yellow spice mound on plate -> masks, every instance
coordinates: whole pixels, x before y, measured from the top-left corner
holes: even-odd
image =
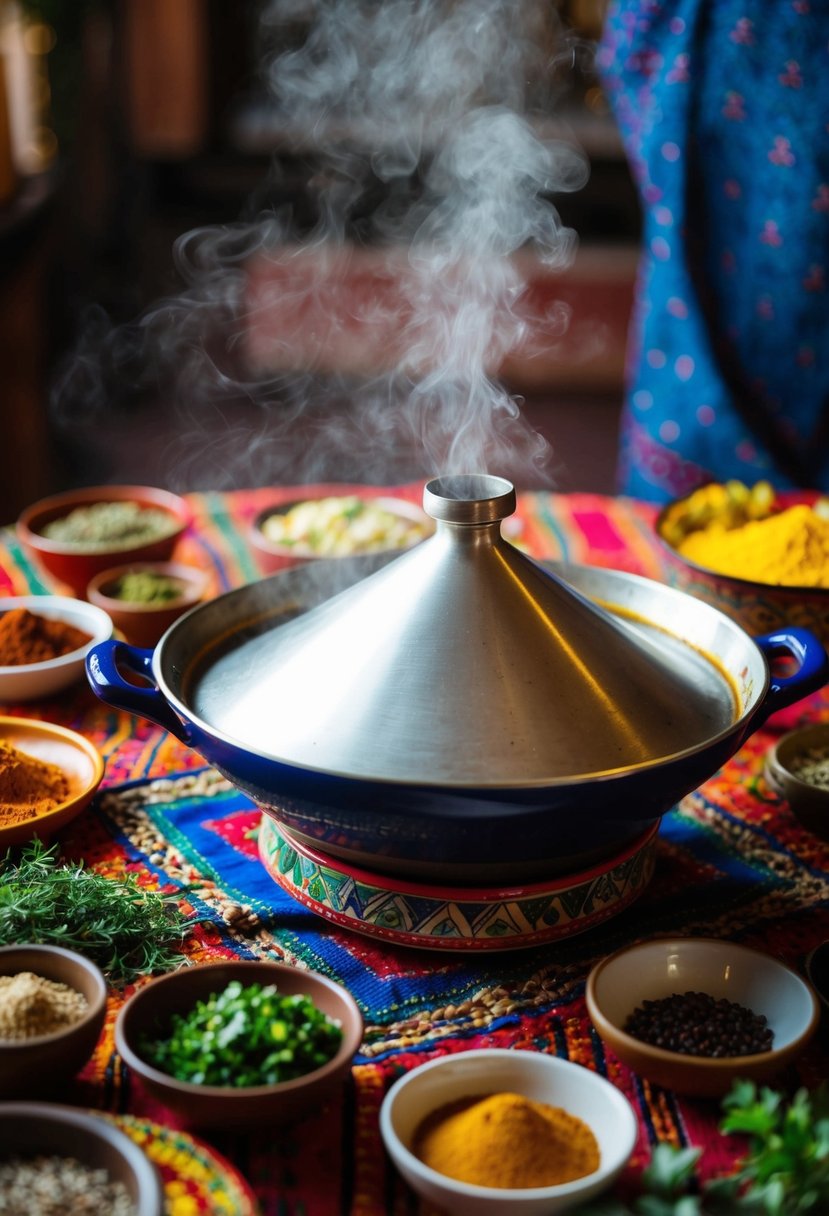
[[[822,588],[829,588],[829,521],[806,504],[800,504],[763,519],[751,521],[731,529],[716,521],[685,536],[677,546],[678,552],[691,561],[713,572],[766,584]]]

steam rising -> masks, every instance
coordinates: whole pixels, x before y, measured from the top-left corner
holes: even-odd
[[[314,0],[269,0],[262,15],[263,72],[279,122],[283,147],[314,162],[303,210],[271,205],[246,222],[192,231],[176,241],[173,257],[183,288],[129,325],[110,329],[103,315],[91,318],[81,346],[55,388],[55,406],[64,423],[93,422],[125,385],[139,398],[160,396],[175,409],[181,438],[166,455],[165,480],[175,489],[244,484],[356,477],[375,482],[474,470],[518,476],[532,467],[536,480],[551,458],[545,439],[533,432],[496,376],[504,356],[538,339],[539,325],[554,341],[569,320],[563,305],[541,320],[527,311],[527,256],[561,268],[573,258],[574,234],[562,226],[550,197],[582,186],[587,170],[577,150],[542,138],[539,119],[551,114],[559,66],[567,67],[575,50],[546,0]],[[280,196],[280,159],[275,157],[267,196]],[[400,466],[401,453],[415,451],[417,463]],[[296,438],[306,434],[299,465]],[[228,454],[245,468],[229,469]]]

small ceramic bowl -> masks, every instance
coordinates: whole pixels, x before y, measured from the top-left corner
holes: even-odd
[[[468,1050],[440,1057],[412,1070],[393,1084],[381,1105],[380,1128],[385,1147],[406,1182],[427,1201],[454,1216],[543,1216],[564,1211],[583,1203],[609,1187],[627,1164],[637,1138],[637,1120],[629,1102],[617,1088],[593,1071],[557,1057],[526,1050],[492,1049]],[[588,1124],[598,1143],[601,1163],[595,1172],[573,1181],[546,1187],[497,1189],[460,1182],[425,1165],[411,1150],[418,1127],[429,1114],[459,1099],[501,1092],[517,1094],[564,1110]]]
[[[362,1041],[363,1021],[354,999],[342,986],[317,973],[266,961],[230,961],[188,967],[156,979],[139,989],[122,1007],[115,1025],[115,1045],[125,1062],[151,1096],[177,1114],[188,1126],[211,1127],[270,1125],[284,1122],[316,1108],[336,1089],[350,1071],[352,1059]],[[144,1038],[166,1034],[172,1015],[190,1012],[197,1002],[223,990],[234,979],[244,984],[275,984],[281,994],[304,994],[324,1013],[340,1022],[344,1034],[337,1054],[323,1066],[299,1078],[281,1083],[241,1088],[202,1085],[179,1081],[148,1063],[141,1050]]]
[[[140,1147],[109,1119],[80,1109],[43,1102],[26,1102],[0,1103],[0,1161],[16,1158],[24,1159],[39,1156],[75,1159],[90,1170],[103,1170],[110,1179],[121,1183],[132,1201],[134,1216],[162,1216],[165,1211],[164,1188],[158,1171]]]
[[[670,938],[640,942],[616,952],[595,966],[587,979],[586,999],[589,1015],[606,1046],[624,1063],[646,1079],[681,1094],[703,1097],[721,1097],[738,1077],[766,1084],[793,1060],[813,1035],[819,1022],[818,1001],[810,985],[784,964],[759,951],[727,941],[703,938]],[[629,1016],[646,1000],[656,1000],[690,991],[707,993],[716,999],[724,998],[765,1016],[774,1036],[771,1050],[746,1056],[715,1058],[683,1054],[654,1047],[626,1033],[623,1028]]]
[[[0,739],[29,756],[58,766],[66,776],[69,789],[67,798],[52,809],[34,818],[16,822],[0,820],[0,850],[22,844],[36,838],[47,842],[56,831],[77,817],[88,805],[101,782],[104,772],[104,761],[94,744],[80,734],[62,726],[33,719],[0,716]]]
[[[680,499],[661,509],[655,523],[655,531],[661,547],[665,579],[672,585],[715,607],[736,621],[752,636],[758,636],[786,626],[806,628],[815,634],[825,645],[829,645],[829,588],[782,586],[730,576],[712,571],[683,556],[664,536],[666,516],[684,500]],[[783,506],[813,502],[819,495],[801,492],[778,495],[777,501]]]
[[[207,588],[208,576],[206,572],[191,566],[175,563],[130,563],[100,572],[89,582],[87,596],[91,603],[106,611],[119,631],[130,644],[141,647],[150,647],[156,644],[172,623],[201,601]],[[180,594],[174,598],[156,603],[128,601],[115,594],[120,579],[125,575],[142,572],[173,580],[180,584]]]
[[[0,701],[7,704],[42,699],[59,694],[83,677],[85,656],[92,646],[111,638],[113,631],[113,623],[110,617],[99,607],[66,596],[33,595],[0,598],[0,613],[18,609],[24,609],[38,616],[64,622],[87,634],[90,640],[72,651],[53,659],[34,663],[0,666]]]
[[[824,1009],[829,1011],[829,940],[821,943],[810,951],[806,957],[804,969]]]
[[[0,1038],[0,1099],[55,1096],[84,1066],[93,1054],[103,1027],[106,1009],[107,987],[103,974],[94,963],[76,952],[52,945],[27,944],[0,947],[0,976],[7,977],[29,972],[55,983],[64,984],[86,997],[88,1009],[79,1020],[56,1032],[20,1039]]]
[[[804,727],[785,733],[767,753],[765,764],[765,776],[770,786],[787,801],[793,814],[809,831],[824,840],[829,840],[829,787],[822,787],[804,780],[792,770],[799,759],[811,752],[826,756],[829,770],[829,722]]]
[[[381,508],[403,525],[398,535],[387,544],[379,544],[375,541],[368,547],[359,516],[353,522],[353,528],[339,519],[337,523],[328,526],[342,529],[343,543],[349,545],[348,549],[332,552],[326,549],[315,550],[309,543],[299,539],[294,543],[281,543],[267,536],[267,521],[307,506],[313,524],[314,513],[333,509],[338,500],[352,496],[344,494],[338,496],[332,495],[317,499],[304,499],[273,505],[259,512],[252,524],[249,535],[251,544],[263,573],[270,574],[285,568],[321,558],[348,556],[369,552],[376,553],[408,548],[434,532],[434,521],[416,504],[404,499],[389,497],[378,497],[365,499],[366,506]],[[320,522],[313,526],[326,528],[319,515]]]
[[[185,499],[160,488],[131,485],[113,485],[82,488],[39,500],[21,512],[16,525],[18,539],[28,554],[53,579],[71,588],[75,595],[83,595],[91,579],[99,572],[128,561],[166,561],[170,559],[175,547],[191,520],[191,513]],[[108,546],[87,546],[50,539],[43,535],[43,529],[47,524],[67,516],[76,509],[109,502],[131,502],[143,509],[161,510],[169,519],[169,531],[156,539],[132,545],[115,542]]]

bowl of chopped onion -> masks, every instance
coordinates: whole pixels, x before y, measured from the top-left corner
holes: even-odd
[[[710,483],[667,505],[656,518],[655,531],[661,544],[666,581],[708,603],[737,621],[752,636],[769,633],[785,625],[809,629],[825,644],[829,643],[829,499],[811,491],[777,492],[767,481],[748,486],[736,480],[723,483]]]
[[[290,566],[320,558],[344,557],[406,549],[431,535],[435,524],[418,504],[405,499],[379,495],[374,497],[346,493],[273,505],[258,513],[250,529],[250,540],[263,573],[270,574]]]
[[[363,1021],[355,1001],[344,987],[315,972],[267,961],[228,960],[180,970],[153,980],[139,989],[123,1006],[116,1021],[115,1040],[118,1052],[148,1093],[192,1127],[271,1126],[320,1107],[344,1081],[362,1039]]]

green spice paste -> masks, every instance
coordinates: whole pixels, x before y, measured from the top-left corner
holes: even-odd
[[[151,604],[161,604],[180,598],[186,588],[181,580],[153,571],[130,571],[119,578],[116,583],[105,588],[106,594],[126,603]]]

